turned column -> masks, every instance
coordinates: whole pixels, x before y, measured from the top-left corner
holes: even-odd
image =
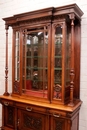
[[[74,84],[74,74],[75,76],[74,67],[74,23],[75,15],[74,14],[70,14],[69,16],[71,20],[71,63],[70,76],[70,101],[69,106],[74,106],[73,98]]]
[[[8,25],[5,25],[6,33],[6,57],[5,70],[5,91],[3,95],[8,96],[9,95],[8,90]]]

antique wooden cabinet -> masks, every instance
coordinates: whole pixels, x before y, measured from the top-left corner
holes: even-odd
[[[76,4],[72,4],[70,5],[55,8],[53,7],[43,9],[16,15],[6,18],[2,18],[5,22],[6,36],[6,52],[5,83],[5,93],[0,97],[0,101],[2,105],[2,130],[79,130],[79,112],[81,104],[80,95],[80,54],[81,32],[81,16],[84,14]],[[9,94],[8,89],[8,31],[10,25],[13,29],[12,52],[12,92],[13,93]]]

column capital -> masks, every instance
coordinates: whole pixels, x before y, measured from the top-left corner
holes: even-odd
[[[75,20],[75,15],[76,14],[72,13],[70,15],[69,13],[69,17],[71,20]]]

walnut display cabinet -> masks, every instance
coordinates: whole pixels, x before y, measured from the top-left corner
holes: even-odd
[[[2,105],[2,127],[1,125],[2,130],[79,130],[79,112],[81,104],[80,95],[80,55],[81,33],[81,17],[83,13],[79,7],[75,4],[59,7],[52,7],[29,12],[16,15],[6,18],[2,18],[5,22],[6,36],[6,56],[5,79],[5,90],[4,94],[0,97],[0,101]],[[13,31],[12,44],[12,92],[13,93],[9,94],[8,89],[8,30],[11,26]]]

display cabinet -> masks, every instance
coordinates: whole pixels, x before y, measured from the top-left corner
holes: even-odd
[[[5,90],[4,94],[0,97],[0,101],[3,107],[2,112],[2,130],[61,130],[78,130],[79,120],[79,110],[82,102],[79,97],[80,97],[80,55],[81,33],[81,17],[83,13],[79,7],[75,4],[59,7],[52,7],[29,12],[16,15],[6,18],[2,18],[5,22],[6,34],[6,52],[5,83]],[[13,30],[12,45],[12,92],[13,93],[9,94],[8,89],[8,29],[10,25]]]

